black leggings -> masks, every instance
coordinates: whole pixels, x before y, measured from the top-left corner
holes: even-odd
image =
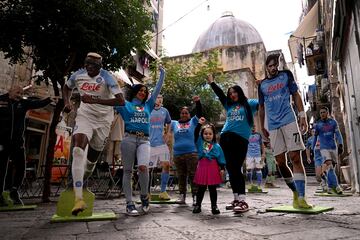
[[[196,205],[201,206],[201,204],[203,200],[204,195],[207,188],[209,189],[211,204],[211,206],[216,206],[217,204],[217,194],[216,185],[198,185],[198,190],[196,196]]]
[[[248,146],[248,140],[236,134],[231,132],[227,132],[222,134],[220,138],[220,144],[224,153],[226,161],[226,168],[228,172],[231,186],[233,193],[241,194],[245,194],[245,180],[242,171],[244,161],[246,157]]]
[[[10,190],[12,187],[17,189],[21,186],[25,173],[25,164],[26,166],[25,157],[25,150],[23,144],[0,144],[4,147],[0,153],[0,194],[4,190]],[[5,186],[4,184],[5,181]]]

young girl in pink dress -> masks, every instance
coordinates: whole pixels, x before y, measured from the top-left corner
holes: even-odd
[[[205,192],[207,188],[209,189],[211,204],[212,214],[219,214],[220,212],[217,206],[217,192],[216,187],[221,183],[224,172],[225,160],[223,152],[220,146],[216,141],[216,131],[214,125],[210,124],[205,124],[206,120],[202,116],[199,120],[199,122],[194,132],[195,136],[195,143],[198,151],[198,155],[199,159],[194,179],[194,183],[198,185],[198,191],[196,197],[196,204],[193,210],[193,213],[201,213],[201,205]]]

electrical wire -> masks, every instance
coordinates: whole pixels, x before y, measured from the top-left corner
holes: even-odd
[[[175,24],[188,15],[194,11],[206,2],[210,1],[208,0],[206,0],[200,3],[200,4],[196,6],[188,12],[186,13],[178,19],[164,28],[160,31],[152,36],[152,38],[156,37],[157,36],[161,33],[165,31],[168,28]]]

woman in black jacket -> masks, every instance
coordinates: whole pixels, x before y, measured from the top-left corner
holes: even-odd
[[[13,86],[8,93],[0,96],[0,166],[0,206],[5,206],[6,204],[2,195],[3,191],[10,191],[10,196],[14,203],[15,204],[23,204],[17,190],[21,186],[25,173],[25,167],[26,163],[25,156],[24,138],[25,122],[25,116],[27,111],[31,109],[41,108],[51,103],[51,99],[47,98],[43,100],[31,100],[23,98],[23,89],[19,86]]]

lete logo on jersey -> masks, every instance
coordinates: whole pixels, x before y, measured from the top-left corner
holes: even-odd
[[[95,92],[100,90],[101,86],[101,84],[94,83],[90,83],[86,82],[82,84],[80,88],[81,90],[88,91],[95,91]]]
[[[144,107],[142,106],[135,106],[135,110],[139,112],[143,112],[144,111]]]

